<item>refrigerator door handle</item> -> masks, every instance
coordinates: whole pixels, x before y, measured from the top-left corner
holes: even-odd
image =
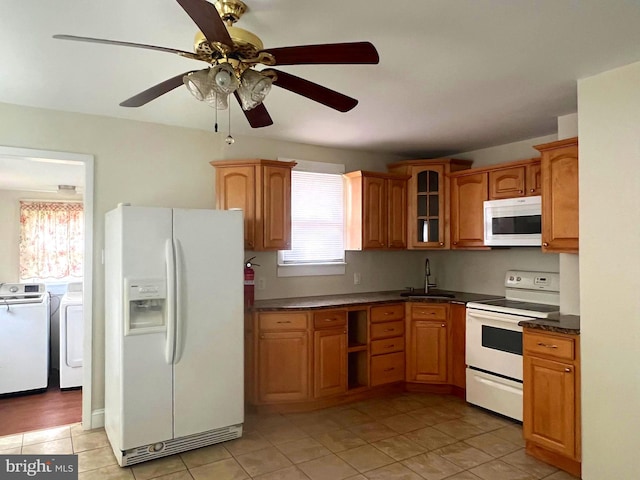
[[[167,364],[173,364],[175,360],[176,340],[176,275],[175,252],[172,239],[167,239],[165,245],[165,257],[167,272],[167,331],[165,351],[165,359]]]
[[[174,364],[177,364],[181,360],[183,350],[182,346],[183,342],[184,315],[185,311],[183,303],[184,282],[183,277],[182,252],[180,241],[178,239],[174,239],[175,271],[176,276],[175,289],[176,294],[175,297],[176,314],[175,321],[175,347]]]

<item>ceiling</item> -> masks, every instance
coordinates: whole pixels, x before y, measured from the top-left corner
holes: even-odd
[[[0,154],[0,190],[12,190],[51,193],[59,193],[66,196],[83,193],[84,189],[85,175],[84,165],[78,162],[43,158],[33,158]],[[75,191],[63,188],[64,186],[75,187]]]
[[[370,40],[380,53],[380,65],[287,66],[278,68],[359,99],[359,105],[349,113],[340,113],[275,86],[265,101],[275,125],[251,130],[235,102],[231,111],[231,130],[233,135],[249,135],[310,144],[360,149],[424,157],[466,151],[555,133],[556,117],[577,111],[576,80],[640,60],[640,2],[633,0],[395,0],[391,2],[364,0],[336,1],[246,0],[249,10],[237,25],[258,35],[267,47]],[[115,46],[54,40],[52,34],[68,34],[150,44],[190,51],[197,28],[175,0],[56,0],[3,0],[2,27],[0,31],[0,102],[213,130],[214,110],[193,98],[183,86],[140,108],[129,109],[118,106],[120,102],[168,78],[189,70],[203,68],[206,64],[167,53]],[[227,111],[220,113],[219,124],[226,137]]]

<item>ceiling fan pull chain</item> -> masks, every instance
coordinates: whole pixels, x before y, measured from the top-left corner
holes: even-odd
[[[233,145],[235,141],[235,140],[231,135],[231,107],[229,104],[228,111],[228,135],[225,139],[225,142],[229,145]]]
[[[215,119],[214,132],[217,133],[218,133],[218,109],[217,92],[215,95]]]

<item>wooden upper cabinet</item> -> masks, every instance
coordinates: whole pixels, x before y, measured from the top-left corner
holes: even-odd
[[[406,245],[407,185],[408,176],[375,172],[358,171],[345,174],[347,231],[346,250],[383,249],[405,249]]]
[[[447,159],[401,161],[388,166],[390,172],[411,175],[408,184],[408,249],[444,249],[449,248],[449,181],[447,175],[451,172],[469,168],[472,162],[467,160],[461,160]]]
[[[216,208],[225,210],[236,208],[243,209],[245,232],[245,249],[257,251],[270,250],[285,250],[290,248],[291,242],[291,170],[297,163],[266,160],[232,160],[210,162],[216,169]]]
[[[541,176],[540,159],[535,158],[528,160],[523,160],[511,163],[510,167],[498,166],[487,169],[489,177],[489,200],[541,195]]]
[[[488,174],[484,172],[472,174],[463,174],[452,176],[451,181],[452,188],[451,197],[451,249],[459,249],[489,248],[484,246],[484,215],[483,202],[488,199]]]
[[[542,185],[541,164],[540,160],[526,166],[525,182],[526,180],[526,195],[531,196],[537,196],[541,195],[542,191]]]
[[[541,164],[542,192],[542,250],[546,252],[569,253],[578,253],[579,243],[579,182],[578,155],[578,137],[536,146],[542,155]]]
[[[489,171],[489,199],[498,199],[511,198],[525,195],[525,166]]]

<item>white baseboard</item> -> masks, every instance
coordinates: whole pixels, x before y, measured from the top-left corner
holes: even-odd
[[[100,409],[96,409],[91,412],[91,424],[86,429],[93,429],[100,428],[104,427],[105,423],[104,412],[104,408]]]

